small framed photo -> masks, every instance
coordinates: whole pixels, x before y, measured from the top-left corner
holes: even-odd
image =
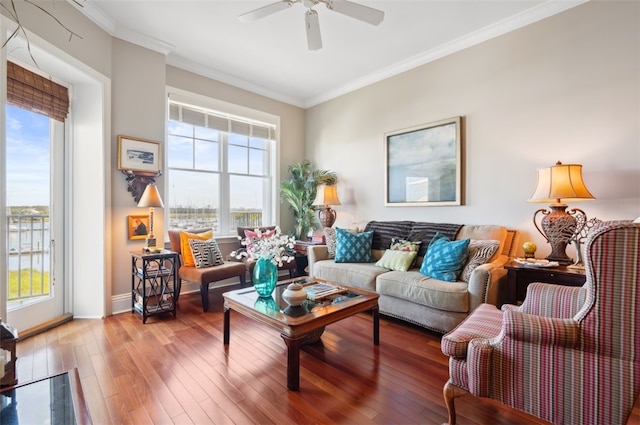
[[[160,142],[126,136],[118,135],[118,169],[128,171],[140,171],[157,173],[161,171],[160,164]]]
[[[385,134],[385,206],[454,206],[462,204],[462,132],[461,128],[462,116],[396,131]]]
[[[129,240],[139,240],[146,239],[149,231],[149,214],[145,215],[128,215],[128,236]]]

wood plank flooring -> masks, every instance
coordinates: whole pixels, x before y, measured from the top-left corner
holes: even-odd
[[[320,343],[308,346],[301,352],[300,391],[288,391],[286,387],[286,347],[277,332],[233,312],[231,316],[231,341],[228,347],[223,346],[221,290],[211,289],[211,309],[207,314],[202,312],[198,294],[181,295],[177,319],[152,317],[143,325],[139,316],[128,313],[111,316],[103,320],[75,320],[17,343],[19,384],[78,367],[86,401],[94,424],[341,424],[441,424],[448,419],[441,392],[448,375],[447,359],[440,351],[440,335],[399,321],[380,317],[380,347],[373,346],[371,315],[362,314],[328,326]],[[543,424],[540,420],[492,401],[465,396],[457,400],[458,423],[462,425],[495,424]],[[640,425],[640,408],[637,402],[630,424]]]

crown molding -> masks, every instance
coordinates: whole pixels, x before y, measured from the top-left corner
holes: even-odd
[[[308,98],[295,97],[230,75],[218,70],[205,67],[176,55],[169,55],[175,46],[125,28],[119,28],[89,2],[84,2],[82,8],[70,0],[66,0],[96,24],[113,36],[163,54],[167,57],[167,64],[183,70],[195,73],[247,91],[302,108],[309,108],[338,97],[460,51],[488,40],[526,26],[577,6],[591,0],[550,0],[541,5],[432,49],[388,67],[316,96]]]
[[[264,96],[268,98],[286,103],[295,106],[304,108],[304,99],[290,96],[281,93],[230,75],[218,70],[212,69],[185,59],[176,55],[169,55],[167,58],[167,64],[183,70],[197,74],[232,86],[241,89],[246,90],[252,93]]]
[[[112,20],[105,15],[90,2],[86,1],[79,5],[72,0],[66,0],[71,4],[88,18],[101,28],[112,36],[132,43],[162,54],[166,56],[175,48],[175,46],[157,39],[148,36],[126,28],[117,26]]]
[[[488,40],[526,26],[577,6],[591,0],[550,0],[543,4],[514,16],[491,25],[403,61],[354,81],[348,84],[326,92],[320,95],[304,100],[303,108],[308,108],[330,100],[407,71],[460,51]]]

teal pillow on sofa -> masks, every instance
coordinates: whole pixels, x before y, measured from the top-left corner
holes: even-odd
[[[370,231],[357,234],[353,234],[345,230],[336,227],[336,249],[334,262],[339,263],[361,263],[372,262],[373,258],[371,254],[371,247],[373,235],[373,231]]]
[[[445,281],[456,282],[465,264],[468,254],[468,247],[471,239],[466,239],[450,241],[446,236],[438,232],[433,238],[429,245],[421,267],[420,272],[426,276]]]

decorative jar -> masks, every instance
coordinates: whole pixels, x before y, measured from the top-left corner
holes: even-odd
[[[262,297],[270,297],[272,294],[276,286],[278,277],[278,272],[276,264],[273,263],[270,258],[260,257],[255,262],[252,275],[252,282],[257,293]]]
[[[292,306],[298,306],[302,304],[307,298],[307,294],[304,288],[301,284],[297,283],[290,283],[282,294],[283,300]]]

